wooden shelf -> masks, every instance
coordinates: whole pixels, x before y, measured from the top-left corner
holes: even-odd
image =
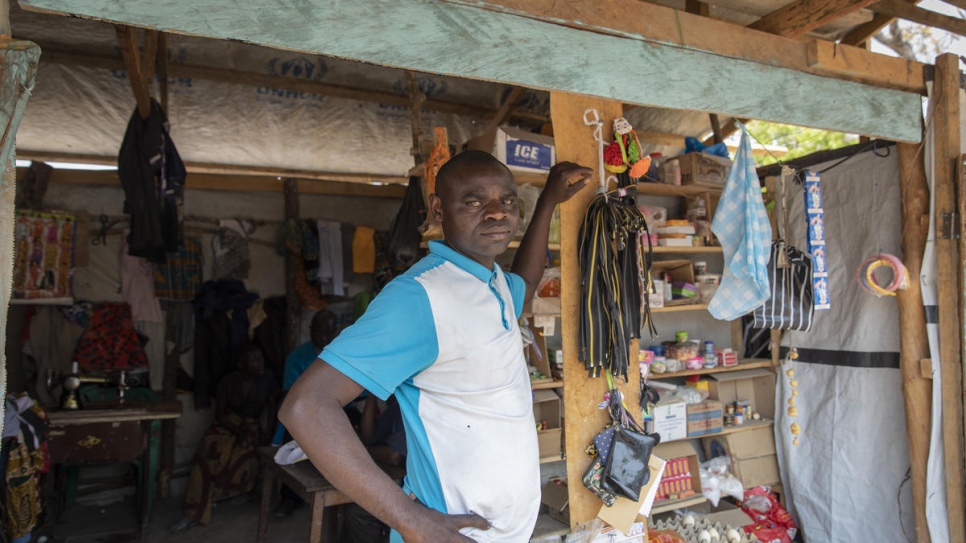
[[[746,422],[741,425],[735,426],[724,427],[721,432],[689,437],[667,441],[668,442],[675,442],[714,437],[736,433],[767,427],[774,424],[774,420],[762,420],[756,421],[752,420]]]
[[[557,462],[565,461],[565,458],[561,455],[552,455],[550,456],[542,457],[538,460],[540,464],[545,464]]]
[[[759,368],[769,368],[773,365],[770,359],[740,359],[738,365],[729,367],[719,366],[712,368],[704,368],[696,370],[686,370],[670,373],[661,373],[659,374],[653,373],[647,376],[649,380],[657,380],[696,375],[703,375]]]
[[[548,381],[536,383],[531,383],[531,387],[533,390],[550,389],[563,388],[564,384],[563,380],[555,380],[551,381]]]
[[[651,313],[664,313],[688,311],[705,311],[709,308],[707,304],[689,304],[685,305],[666,306],[661,308],[651,308]]]
[[[697,254],[718,253],[722,253],[722,247],[718,246],[685,247],[661,247],[657,246],[652,248],[653,254]]]
[[[697,495],[682,499],[676,500],[661,500],[655,501],[650,513],[651,516],[662,513],[668,512],[680,508],[688,507],[701,504],[708,500],[701,494],[699,492]]]
[[[720,194],[723,188],[719,187],[715,187],[699,185],[670,185],[659,183],[638,183],[638,195],[655,196],[689,197],[698,196],[708,193]]]
[[[551,517],[547,514],[540,514],[536,522],[531,539],[535,539],[555,535],[562,536],[570,533],[570,527]]]
[[[521,242],[516,240],[512,240],[508,245],[508,249],[515,249],[519,248]],[[552,251],[559,251],[561,247],[559,243],[548,243],[548,249]],[[428,248],[428,240],[424,240],[420,242],[420,248]]]

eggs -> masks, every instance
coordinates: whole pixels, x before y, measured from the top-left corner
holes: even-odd
[[[709,530],[701,530],[698,535],[698,539],[699,543],[711,543],[711,536]]]
[[[695,523],[695,516],[689,513],[684,516],[681,521],[681,525],[686,528],[694,527]]]
[[[725,536],[727,543],[741,543],[741,536],[738,531],[733,528],[729,528],[726,533]]]
[[[712,543],[719,543],[720,541],[720,535],[718,531],[713,527],[708,530],[711,542]]]

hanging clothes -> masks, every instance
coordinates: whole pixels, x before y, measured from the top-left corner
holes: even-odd
[[[206,281],[199,295],[193,303],[196,311],[195,328],[195,348],[194,389],[195,405],[197,409],[205,409],[211,406],[211,398],[215,395],[218,382],[226,375],[234,370],[234,352],[248,341],[249,320],[247,311],[258,298],[258,294],[248,293],[242,281]]]
[[[118,157],[118,175],[125,193],[124,212],[130,216],[129,254],[157,263],[165,261],[166,253],[175,251],[178,247],[182,228],[183,188],[186,175],[184,166],[168,131],[168,122],[164,112],[156,101],[151,100],[151,111],[147,119],[142,119],[137,109],[133,112],[128,124]]]
[[[154,294],[154,266],[146,259],[129,255],[127,241],[122,244],[120,260],[121,289],[123,298],[131,307],[134,320],[156,323],[164,322],[160,304]]]
[[[319,220],[317,224],[319,236],[319,270],[318,275],[321,293],[339,296],[344,296],[344,275],[342,231],[340,223],[333,221],[325,221]]]
[[[352,251],[353,273],[375,273],[375,247],[373,238],[375,230],[371,228],[363,226],[357,226],[355,230],[352,242]]]
[[[212,273],[212,280],[242,280],[247,279],[251,266],[248,243],[248,236],[254,233],[255,226],[253,221],[240,219],[219,220],[219,228],[212,240],[213,266]]]
[[[28,540],[31,533],[38,524],[43,509],[40,498],[40,476],[50,470],[49,454],[47,446],[47,431],[48,423],[46,413],[28,397],[24,396],[17,398],[9,394],[6,399],[6,408],[15,410],[19,425],[15,437],[6,437],[3,442],[5,474],[4,483],[6,510],[5,520],[7,538],[12,541],[17,539]],[[8,436],[5,427],[4,436]]]
[[[196,297],[203,281],[203,258],[201,240],[196,237],[184,237],[183,247],[179,247],[177,251],[168,254],[165,263],[155,265],[154,284],[155,296],[161,299],[172,300],[191,301]]]
[[[148,366],[148,361],[135,328],[130,306],[126,303],[105,303],[94,304],[90,325],[77,344],[73,359],[77,361],[82,371],[101,371],[119,369],[129,370]]]
[[[768,272],[772,234],[771,226],[762,199],[760,182],[757,174],[751,146],[750,136],[745,127],[741,125],[742,136],[734,164],[724,188],[713,220],[711,229],[721,243],[724,256],[724,269],[720,285],[709,304],[709,311],[716,319],[733,321],[763,304],[770,296]]]

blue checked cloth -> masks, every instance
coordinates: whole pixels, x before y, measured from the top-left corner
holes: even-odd
[[[731,321],[744,315],[766,302],[770,295],[768,268],[771,252],[772,231],[762,198],[760,184],[753,157],[750,138],[746,128],[741,125],[742,136],[735,160],[722,194],[711,228],[722,245],[725,263],[721,283],[709,305],[709,312],[717,319]]]

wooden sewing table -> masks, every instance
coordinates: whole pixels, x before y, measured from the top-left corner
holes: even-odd
[[[318,543],[322,540],[323,530],[323,513],[326,507],[351,503],[351,499],[346,496],[325,479],[323,475],[307,460],[284,466],[276,464],[274,457],[278,449],[268,446],[257,449],[263,466],[262,492],[257,535],[257,543],[266,543],[272,498],[276,492],[276,480],[290,488],[312,507],[309,543]],[[396,466],[379,465],[393,480],[400,481],[405,472],[404,468]]]
[[[149,425],[154,420],[175,419],[181,416],[182,409],[180,401],[170,401],[152,404],[144,401],[131,401],[123,404],[116,403],[90,404],[82,409],[69,411],[59,410],[47,411],[49,423],[49,443],[48,448],[52,464],[60,466],[78,466],[87,464],[107,462],[140,462],[139,522],[142,535],[147,524],[151,503]]]

